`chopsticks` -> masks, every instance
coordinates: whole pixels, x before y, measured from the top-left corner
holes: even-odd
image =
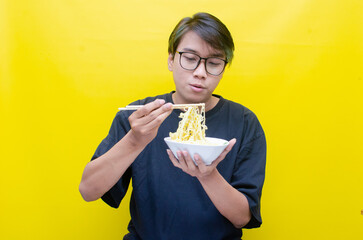
[[[172,109],[185,109],[189,107],[198,106],[203,106],[206,104],[202,103],[197,103],[199,104],[174,104],[172,105]],[[136,110],[144,106],[145,105],[129,105],[128,106],[121,108],[119,108],[117,109],[121,111],[126,110]]]

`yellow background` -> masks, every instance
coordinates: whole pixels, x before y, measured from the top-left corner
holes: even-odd
[[[244,231],[244,240],[267,239],[363,239],[363,188],[362,137],[363,108],[363,1],[357,0],[268,0],[222,1],[218,0],[192,1],[142,0],[130,1],[38,0],[28,1],[0,0],[0,130],[1,134],[0,155],[0,239],[123,239],[129,219],[128,207],[129,193],[117,211],[100,201],[85,203],[77,190],[84,166],[90,159],[101,140],[105,137],[118,108],[140,98],[173,91],[172,75],[167,69],[167,41],[170,33],[180,19],[199,11],[207,11],[219,17],[230,29],[236,44],[235,58],[215,92],[240,103],[255,111],[261,122],[267,135],[268,149],[266,180],[262,198],[263,226],[258,229]]]

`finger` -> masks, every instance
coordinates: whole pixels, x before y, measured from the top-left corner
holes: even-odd
[[[203,161],[201,157],[197,154],[195,154],[194,157],[194,159],[196,162],[201,173],[202,171],[202,173],[206,172],[207,168],[207,166]]]
[[[181,169],[180,163],[178,161],[170,149],[167,149],[167,153],[169,157],[169,158],[174,166],[179,168]]]
[[[235,144],[236,143],[236,139],[234,138],[230,140],[228,145],[224,150],[217,158],[217,159],[213,161],[212,165],[217,166],[225,157],[231,150]]]
[[[232,149],[236,142],[236,139],[234,138],[230,140],[228,145],[225,150],[229,151],[228,152]]]
[[[136,126],[142,126],[146,124],[152,120],[152,119],[146,117],[150,114],[151,110],[152,112],[155,108],[156,109],[160,108],[165,101],[161,99],[158,99],[150,103],[145,104],[144,106],[137,110],[132,113],[129,117],[129,121],[130,123],[135,125]]]
[[[145,115],[141,116],[142,112],[140,115],[139,111],[137,114],[137,111],[132,114],[129,118],[129,122],[130,122],[132,128],[142,127],[141,126],[145,127],[145,132],[159,126],[165,119],[165,118],[169,116],[172,111],[172,105],[171,103],[167,103],[149,113],[149,115]],[[151,124],[148,126],[146,125]]]
[[[188,168],[183,155],[182,152],[183,151],[177,151],[178,160],[180,164],[182,170],[184,171],[188,170],[186,169]]]
[[[195,171],[197,167],[196,166],[194,162],[191,157],[187,151],[183,151],[183,155],[187,166],[191,171]]]
[[[160,108],[165,102],[165,100],[161,99],[156,99],[155,101],[145,104],[145,105],[133,113],[134,114],[136,118],[140,118],[149,114],[154,110]]]
[[[171,114],[172,110],[172,105],[171,103],[167,103],[160,108],[150,113],[151,114],[145,117],[147,120],[146,127],[150,129],[153,129],[160,126],[163,121]]]
[[[139,121],[131,124],[131,128],[135,129],[138,128],[141,133],[146,134],[146,135],[154,132],[155,133],[165,119],[169,116],[172,111],[172,110],[169,111],[164,113],[156,117],[156,118],[149,122],[142,125],[141,124]]]
[[[218,158],[222,159],[221,160],[225,158],[225,157],[231,150],[235,144],[236,143],[236,139],[234,138],[231,140],[230,140],[228,145],[220,155]]]

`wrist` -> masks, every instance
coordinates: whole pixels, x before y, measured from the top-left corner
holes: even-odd
[[[139,138],[132,129],[126,134],[128,135],[125,136],[129,145],[132,149],[145,148],[148,143],[148,141],[146,144],[144,140]]]
[[[215,168],[214,170],[207,175],[205,175],[197,176],[197,179],[202,183],[200,184],[205,184],[212,183],[218,180],[218,178],[222,175],[220,175],[218,170]]]

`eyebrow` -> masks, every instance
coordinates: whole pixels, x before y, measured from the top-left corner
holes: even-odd
[[[221,53],[214,53],[208,56],[211,57],[225,58],[225,56]],[[198,55],[200,54],[196,51],[190,48],[183,48],[182,51],[186,51],[194,53]]]

